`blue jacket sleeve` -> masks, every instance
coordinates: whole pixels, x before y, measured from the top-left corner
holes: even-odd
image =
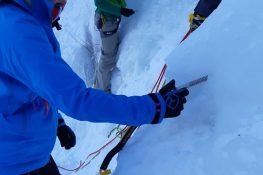
[[[8,62],[5,66],[8,73],[17,79],[43,98],[47,100],[51,105],[59,109],[67,115],[79,120],[95,122],[109,122],[137,126],[151,123],[156,113],[155,105],[149,96],[136,96],[128,97],[121,95],[113,95],[105,93],[103,91],[87,88],[84,83],[60,57],[54,53],[52,44],[50,42],[50,38],[53,34],[52,31],[50,36],[46,34],[46,31],[34,21],[27,20],[18,24],[19,32],[15,31],[12,32],[12,37],[9,44],[11,49]],[[164,116],[165,110],[165,105],[164,101],[161,101],[161,113],[160,122]]]
[[[195,13],[205,17],[208,17],[218,6],[221,2],[221,0],[200,0],[194,10]]]

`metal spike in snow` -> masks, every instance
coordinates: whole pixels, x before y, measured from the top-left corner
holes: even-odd
[[[204,75],[206,76],[203,76],[194,80],[188,82],[180,86],[176,87],[177,89],[184,88],[189,88],[204,82],[208,80],[208,75]]]

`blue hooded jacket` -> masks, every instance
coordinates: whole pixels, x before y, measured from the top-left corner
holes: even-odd
[[[51,27],[51,13],[53,6],[52,0],[1,0],[0,5],[0,94],[0,175],[16,175],[25,173],[39,168],[43,166],[49,161],[49,157],[54,145],[56,137],[58,108],[67,115],[79,120],[95,122],[109,122],[137,126],[151,123],[157,112],[155,104],[149,96],[136,96],[130,97],[113,95],[105,93],[103,91],[87,88],[84,83],[72,70],[61,57],[59,46]],[[159,123],[162,120],[165,113],[165,103],[158,93],[161,109]],[[30,4],[25,3],[25,1],[30,2]]]

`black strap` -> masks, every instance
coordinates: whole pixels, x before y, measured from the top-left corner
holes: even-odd
[[[58,125],[62,125],[60,124],[65,123],[64,119],[63,118],[59,118],[58,121]]]
[[[57,30],[61,30],[62,28],[58,21],[61,19],[60,18],[56,19],[53,23],[52,21],[52,27],[56,27]]]
[[[118,144],[107,154],[102,163],[100,167],[101,172],[102,171],[106,171],[109,164],[113,157],[119,152],[120,152],[128,141],[131,136],[136,129],[138,127],[132,126],[130,126],[127,130],[122,138]]]
[[[107,31],[103,32],[104,35],[109,36],[115,34],[118,30],[118,28],[115,29],[111,31]]]
[[[116,20],[117,21],[117,25],[116,29],[115,29],[111,31],[103,31],[103,33],[105,36],[109,36],[114,34],[118,31],[120,22],[121,22],[121,18],[119,17],[115,18],[114,17],[114,22]],[[107,17],[106,18],[107,20]]]
[[[161,107],[160,102],[158,98],[155,94],[151,93],[153,94],[149,94],[149,95],[154,102],[155,103],[156,111],[154,118],[151,124],[157,124],[159,122],[161,113]]]

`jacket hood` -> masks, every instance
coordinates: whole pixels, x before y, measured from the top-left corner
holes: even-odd
[[[36,18],[42,22],[49,24],[51,24],[52,17],[51,19],[52,14],[52,10],[54,6],[54,4],[53,0],[13,0],[21,6],[26,9],[33,14]]]

